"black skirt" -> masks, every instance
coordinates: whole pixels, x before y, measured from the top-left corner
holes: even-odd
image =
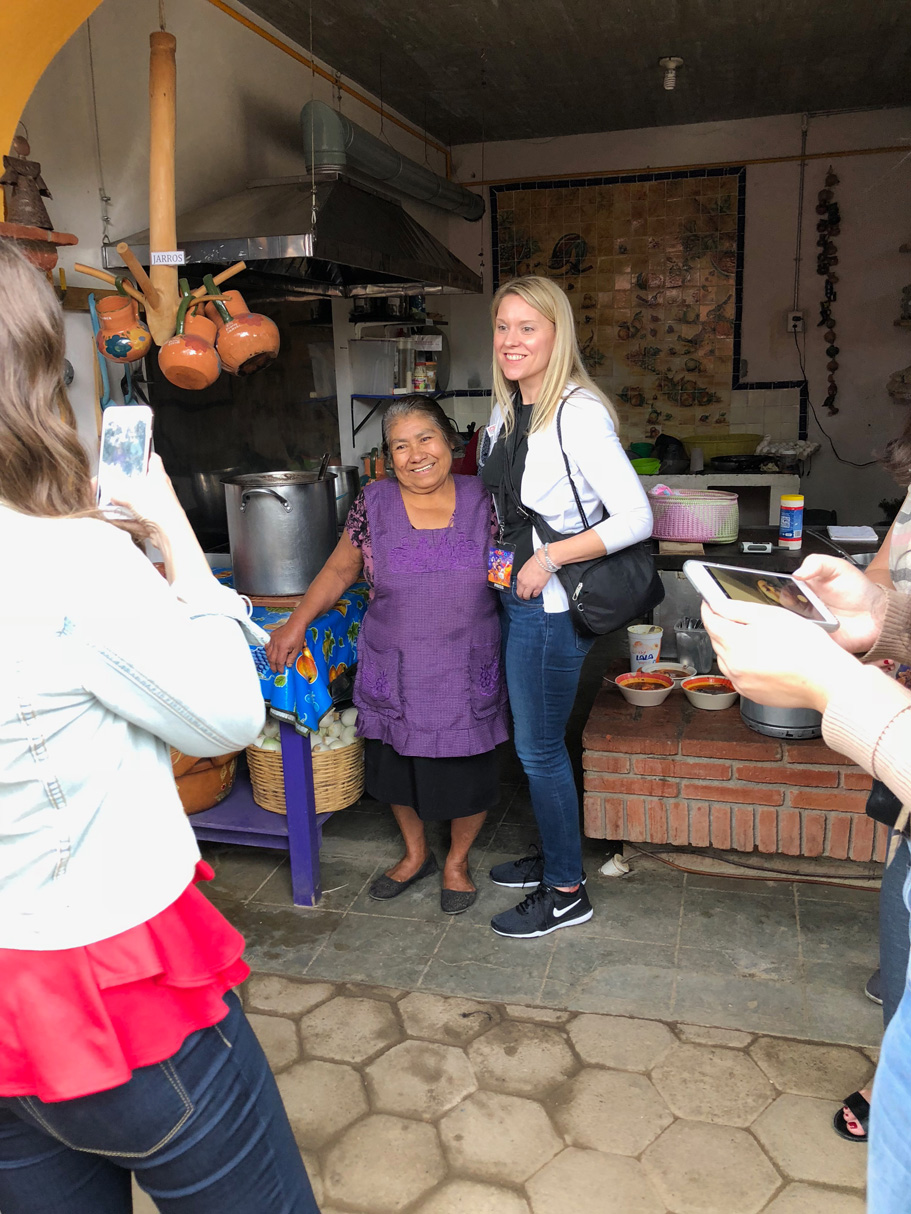
[[[496,749],[476,756],[433,758],[402,756],[388,744],[368,737],[365,741],[365,779],[367,791],[378,801],[412,807],[423,821],[442,821],[465,817],[492,809],[499,801],[499,763]]]

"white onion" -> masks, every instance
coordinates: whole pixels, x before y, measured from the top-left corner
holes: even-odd
[[[340,736],[340,740],[346,745],[352,744],[356,739],[355,729],[353,725],[344,727]]]
[[[280,739],[267,737],[262,741],[261,749],[265,751],[281,753],[281,744]]]
[[[280,725],[278,721],[274,719],[268,719],[263,728],[262,732],[265,737],[276,738],[280,737]]]
[[[335,721],[327,727],[325,731],[326,735],[331,738],[336,738],[341,735],[343,727],[338,721]]]
[[[350,707],[342,712],[340,716],[341,723],[345,726],[352,726],[356,724],[357,718],[357,709],[354,707]]]
[[[319,748],[321,740],[319,733],[310,733],[310,745],[312,750]]]
[[[257,748],[261,748],[264,740],[264,736],[261,732],[256,738],[252,744]]]

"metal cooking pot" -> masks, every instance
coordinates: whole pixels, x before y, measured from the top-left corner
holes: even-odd
[[[241,468],[236,466],[216,471],[195,472],[190,475],[193,499],[197,512],[198,525],[205,530],[227,532],[227,518],[225,492],[222,481],[241,474]]]
[[[760,704],[741,696],[740,709],[742,719],[750,728],[762,734],[778,738],[795,739],[817,738],[822,735],[821,723],[822,715],[813,709],[772,707]]]
[[[326,470],[327,476],[331,474],[335,479],[336,523],[339,530],[344,526],[348,512],[353,504],[360,490],[360,471],[358,467],[345,465],[335,465],[329,464]]]
[[[258,596],[281,596],[303,594],[331,554],[337,542],[335,480],[329,477],[319,480],[316,473],[279,471],[239,475],[225,479],[228,532],[233,563],[235,588],[241,593]]]

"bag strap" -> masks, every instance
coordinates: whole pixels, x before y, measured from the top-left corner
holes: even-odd
[[[580,388],[576,387],[561,402],[556,415],[556,427],[558,440],[567,476],[573,496],[584,530],[591,529],[591,525],[588,521],[582,506],[580,498],[572,478],[569,462],[562,441],[561,418],[563,407],[566,402]]]

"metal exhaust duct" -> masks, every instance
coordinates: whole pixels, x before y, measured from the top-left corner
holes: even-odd
[[[321,101],[311,100],[303,106],[300,118],[307,172],[327,171],[362,175],[400,193],[471,221],[478,221],[484,215],[485,203],[482,196],[446,179],[398,152]]]

